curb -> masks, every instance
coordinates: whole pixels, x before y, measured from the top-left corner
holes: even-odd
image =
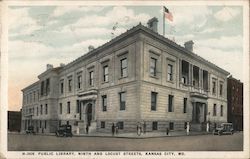
[[[212,135],[211,133],[208,133],[204,134],[198,134],[182,135],[175,135],[169,136],[165,135],[155,136],[144,136],[146,137],[142,136],[140,137],[136,136],[132,137],[134,136],[106,136],[92,135],[88,135],[90,136],[86,135],[75,135],[72,137],[98,137],[113,138],[120,138],[135,139],[141,139],[156,138],[171,137],[176,137],[191,136],[195,136],[208,135]]]
[[[193,134],[185,135],[187,134],[175,135],[167,135],[169,136],[165,135],[151,136],[113,136],[97,135],[73,135],[73,137],[92,137],[107,138],[120,138],[135,139],[141,139],[156,138],[171,137],[177,137],[192,136],[210,135],[212,135],[212,133],[201,133],[199,134]],[[42,134],[38,133],[40,134],[34,134],[34,136],[56,136],[53,133],[49,134]],[[25,133],[21,133],[19,134],[15,134],[18,135],[26,135]],[[32,135],[31,133],[30,135]]]

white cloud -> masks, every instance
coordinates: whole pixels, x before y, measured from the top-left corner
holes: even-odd
[[[105,7],[101,7],[87,6],[82,7],[80,6],[60,6],[62,7],[57,7],[54,11],[52,15],[54,17],[62,16],[62,15],[73,12],[85,12],[94,11],[98,12],[102,10]]]
[[[199,33],[203,34],[216,32],[221,31],[224,29],[222,28],[217,28],[219,27],[215,28],[214,27],[210,28],[207,28],[199,32]]]
[[[210,47],[198,46],[196,46],[195,51],[199,55],[204,58],[213,63],[229,72],[235,77],[241,80],[243,80],[243,56],[241,52],[233,50],[228,51],[224,51],[219,49],[215,49]]]
[[[60,58],[61,62],[66,61],[68,61],[69,57],[72,57],[73,60],[82,54],[87,52],[89,44],[90,45],[94,45],[92,46],[97,47],[103,44],[109,40],[107,39],[100,39],[96,38],[98,39],[94,39],[84,40],[82,41],[69,46],[64,46],[55,48],[50,46],[47,46],[42,43],[32,42],[17,41],[9,41],[9,47],[8,45],[9,50],[9,54],[10,60],[17,59],[22,59],[22,58],[26,59],[28,63],[33,61],[37,59],[45,58],[49,61],[51,59],[56,56],[56,57]],[[33,64],[36,65],[36,63]],[[21,49],[21,54],[20,52]]]
[[[136,15],[132,9],[128,9],[125,7],[114,7],[111,11],[107,12],[105,15],[99,16],[101,15],[96,15],[86,16],[82,18],[79,19],[76,23],[71,26],[76,27],[90,27],[105,26],[115,24],[117,21],[119,26],[134,24],[141,22],[143,23],[147,22],[150,18],[151,17],[147,14],[142,13]]]
[[[196,42],[198,44],[195,44],[202,47],[206,46],[204,47],[209,47],[225,49],[240,49],[244,46],[242,45],[243,43],[243,37],[239,35],[237,36],[223,36],[219,38],[212,38],[208,39],[200,40]]]
[[[76,39],[87,39],[95,37],[104,37],[111,38],[111,33],[114,33],[115,36],[120,35],[120,34],[125,32],[126,30],[126,29],[122,27],[118,27],[114,30],[111,29],[113,28],[97,27],[90,27],[92,28],[85,27],[79,28],[81,27],[76,28],[69,25],[67,25],[61,30],[55,30],[51,32],[53,32],[67,35],[68,37],[72,37]]]
[[[53,50],[53,48],[46,46],[41,43],[33,42],[28,42],[20,41],[14,40],[16,41],[9,41],[8,45],[9,51],[9,55],[10,59],[13,58],[20,58],[24,57],[31,58],[42,56],[40,55],[47,56],[45,55],[49,56],[49,54],[47,54]]]
[[[190,40],[194,40],[195,36],[194,34],[185,34],[187,35],[175,36],[177,35],[174,36],[175,38],[176,43],[183,46],[185,42]],[[170,35],[169,37],[171,37]]]
[[[42,28],[42,26],[38,25],[38,22],[34,19],[31,18],[28,13],[29,8],[19,8],[13,9],[9,8],[8,11],[8,19],[9,31],[10,29],[9,34],[15,35],[19,34],[20,36],[21,34],[23,35],[32,33],[34,31]],[[14,30],[15,30],[15,33],[11,32]]]
[[[221,21],[228,21],[232,19],[237,16],[240,12],[238,9],[234,9],[229,7],[224,7],[224,8],[215,13],[214,16],[215,18]]]

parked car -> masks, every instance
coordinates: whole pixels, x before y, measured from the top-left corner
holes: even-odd
[[[71,125],[62,125],[60,126],[59,127],[59,128],[56,132],[56,136],[59,137],[72,137],[73,136],[72,132],[72,128]]]
[[[26,130],[26,134],[35,134],[34,127],[32,126],[28,126],[28,128]]]
[[[218,134],[217,135],[227,134],[231,134],[231,136],[234,132],[233,125],[232,123],[222,123],[220,127],[215,128],[215,129],[213,132],[214,135]]]

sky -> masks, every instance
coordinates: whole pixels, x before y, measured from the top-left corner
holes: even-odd
[[[134,26],[138,25],[141,22],[144,26],[150,18],[157,17],[159,21],[158,26],[158,32],[163,35],[163,14],[162,6],[10,6],[8,9],[8,32],[8,55],[9,87],[8,85],[9,97],[8,102],[9,106],[8,110],[20,110],[22,103],[22,89],[38,80],[37,76],[46,70],[46,64],[53,64],[55,68],[62,63],[66,64],[88,52],[88,46],[91,45],[97,47],[117,36]],[[173,17],[173,22],[165,21],[165,36],[180,45],[189,40],[193,40],[194,44],[194,52],[200,56],[215,64],[231,73],[237,79],[243,80],[243,61],[243,10],[241,6],[199,6],[167,6]],[[116,26],[115,30],[111,29]]]

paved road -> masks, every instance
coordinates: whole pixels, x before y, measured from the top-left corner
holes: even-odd
[[[216,136],[210,135],[189,136],[169,137],[151,138],[141,139],[117,138],[107,137],[80,137],[64,138],[52,136],[31,135],[8,134],[8,151],[31,151],[33,150],[38,151],[47,151],[45,150],[54,151],[60,151],[64,150],[71,151],[115,151],[119,150],[120,151],[154,151],[152,150],[159,151],[217,151],[215,150],[224,151],[243,151],[243,136],[242,132],[231,135]]]

